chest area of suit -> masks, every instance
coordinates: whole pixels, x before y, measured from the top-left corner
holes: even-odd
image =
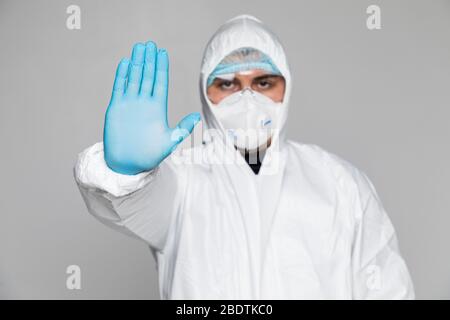
[[[257,195],[249,195],[247,199],[258,203],[242,205],[243,195],[237,196],[235,189],[225,183],[220,185],[207,184],[197,187],[198,203],[191,203],[185,210],[177,260],[181,266],[182,273],[189,273],[189,278],[198,279],[197,287],[208,283],[224,290],[232,285],[245,291],[264,292],[263,287],[280,286],[279,291],[284,292],[291,290],[298,293],[294,287],[302,285],[314,291],[320,296],[324,279],[335,273],[344,273],[349,268],[350,262],[352,235],[351,226],[348,218],[350,207],[333,188],[309,185],[287,177],[281,186],[271,210],[264,210],[266,201]],[[268,292],[274,292],[268,287]]]

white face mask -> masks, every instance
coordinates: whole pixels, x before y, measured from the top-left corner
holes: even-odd
[[[277,123],[282,103],[277,103],[264,95],[247,88],[225,98],[218,104],[212,106],[212,111],[225,130],[227,135],[233,139],[236,147],[242,150],[253,151],[262,146],[266,146],[274,131],[277,127]]]

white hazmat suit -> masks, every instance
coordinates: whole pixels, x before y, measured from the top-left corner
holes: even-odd
[[[394,229],[371,183],[365,174],[347,162],[317,146],[292,142],[285,138],[286,122],[291,86],[291,79],[284,51],[275,36],[254,17],[243,15],[230,20],[219,29],[208,44],[202,62],[200,82],[204,121],[207,128],[216,128],[218,137],[224,136],[223,130],[211,111],[211,103],[206,96],[206,83],[208,76],[222,59],[233,50],[243,47],[255,48],[269,56],[286,79],[286,88],[279,121],[281,132],[267,151],[259,174],[255,175],[238,151],[230,143],[216,137],[210,137],[200,146],[175,152],[153,170],[130,176],[119,174],[109,169],[104,160],[103,143],[97,143],[80,154],[75,169],[75,177],[90,213],[107,225],[145,241],[150,247],[156,258],[159,276],[160,295],[162,299],[405,299],[414,297],[413,287],[406,265],[400,254]],[[181,161],[199,156],[205,161]]]

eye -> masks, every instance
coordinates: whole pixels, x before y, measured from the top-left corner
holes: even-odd
[[[263,90],[271,88],[272,86],[273,85],[271,81],[267,79],[262,79],[257,82],[257,85],[259,89],[263,89]]]
[[[235,82],[227,80],[223,80],[217,85],[219,85],[220,89],[225,90],[231,90],[233,89],[235,84],[233,83]]]

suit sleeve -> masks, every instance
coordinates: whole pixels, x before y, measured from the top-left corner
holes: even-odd
[[[106,225],[116,230],[144,241],[151,247],[158,251],[163,251],[168,234],[171,229],[171,223],[178,213],[181,199],[181,176],[172,163],[166,159],[156,168],[150,171],[131,176],[119,174],[111,170],[104,161],[103,144],[100,142],[85,150],[80,154],[74,169],[75,178],[88,210],[93,216]]]
[[[354,299],[414,299],[414,288],[406,264],[400,253],[395,230],[381,202],[373,185],[364,173],[357,171],[355,176],[357,189],[354,202],[356,226],[352,251],[353,285]]]

